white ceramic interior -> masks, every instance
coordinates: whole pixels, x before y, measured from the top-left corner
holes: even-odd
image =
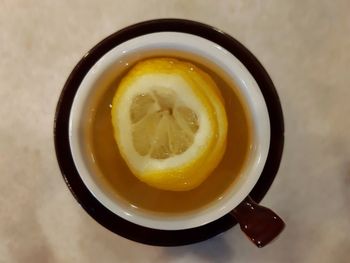
[[[83,80],[78,90],[73,103],[69,119],[70,145],[75,165],[83,181],[89,190],[104,206],[117,215],[133,223],[154,229],[173,230],[186,229],[200,226],[213,221],[227,214],[241,202],[249,193],[257,182],[265,163],[269,149],[270,135],[270,123],[266,105],[260,90],[255,80],[241,62],[225,49],[213,42],[197,36],[183,33],[169,32],[162,32],[144,35],[125,42],[117,46],[103,56],[91,69]],[[230,76],[238,88],[238,93],[245,102],[252,120],[253,140],[253,147],[248,162],[238,180],[223,197],[202,209],[180,215],[155,214],[144,211],[138,211],[113,197],[96,180],[94,169],[92,169],[90,158],[87,158],[88,153],[84,144],[82,133],[83,128],[86,123],[87,110],[90,97],[97,92],[96,88],[106,72],[113,70],[117,72],[118,68],[123,68],[126,56],[133,55],[136,59],[141,58],[143,53],[154,50],[168,50],[167,49],[188,52],[207,59],[222,69],[226,75]]]

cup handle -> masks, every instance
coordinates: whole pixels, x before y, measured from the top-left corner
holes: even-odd
[[[260,247],[264,246],[270,242],[281,233],[285,226],[285,224],[281,218],[275,213],[271,210],[258,204],[248,195],[235,209],[230,212],[231,216],[232,214],[238,222],[241,229],[256,246]]]

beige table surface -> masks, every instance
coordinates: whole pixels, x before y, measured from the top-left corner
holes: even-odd
[[[88,0],[68,1],[0,0],[0,262],[224,262],[350,262],[350,38],[350,1],[306,0],[282,1],[278,0],[202,1],[153,1]],[[218,27],[234,36],[251,50],[264,65],[270,74],[279,92],[284,110],[286,126],[286,141],[284,155],[279,174],[263,203],[274,208],[286,220],[287,228],[277,241],[262,249],[257,249],[235,228],[205,242],[177,248],[164,248],[147,246],[129,241],[110,232],[95,222],[76,202],[63,181],[55,158],[52,127],[56,103],[64,82],[73,67],[86,51],[103,38],[115,31],[134,22],[161,17],[173,17],[195,19]]]

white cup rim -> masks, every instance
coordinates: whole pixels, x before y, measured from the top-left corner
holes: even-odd
[[[250,192],[258,180],[264,167],[268,154],[270,142],[270,122],[268,113],[264,98],[254,78],[240,61],[229,52],[217,44],[201,37],[185,33],[173,32],[158,32],[144,35],[131,39],[119,45],[112,49],[99,59],[91,68],[85,76],[75,96],[70,114],[69,125],[69,138],[71,150],[74,162],[84,184],[95,197],[100,202],[108,209],[115,214],[133,223],[150,228],[165,230],[172,230],[187,229],[200,226],[216,220],[228,213],[240,203]],[[80,134],[79,125],[84,108],[84,102],[87,98],[90,90],[101,74],[122,55],[129,52],[136,52],[158,47],[162,47],[187,49],[187,51],[199,52],[199,55],[205,56],[216,61],[227,74],[233,76],[234,80],[238,85],[251,110],[254,127],[254,134],[257,143],[251,163],[241,177],[245,179],[235,185],[239,185],[239,189],[216,206],[191,216],[179,216],[166,218],[152,215],[141,216],[125,209],[105,194],[95,181],[91,172],[81,154],[81,144],[78,139]]]

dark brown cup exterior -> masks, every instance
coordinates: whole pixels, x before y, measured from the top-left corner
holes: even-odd
[[[226,231],[238,223],[230,213],[213,222],[195,228],[173,231],[153,229],[134,224],[117,216],[101,204],[91,193],[84,184],[75,166],[69,144],[69,120],[70,112],[76,92],[85,76],[94,64],[106,53],[118,45],[133,38],[147,34],[159,32],[181,32],[196,35],[212,41],[224,48],[242,62],[257,82],[265,100],[268,110],[270,120],[271,138],[268,156],[262,173],[257,183],[249,194],[255,201],[260,202],[269,189],[277,173],[282,156],[284,141],[284,124],[282,110],[279,98],[273,83],[264,68],[251,52],[235,39],[222,31],[208,25],[194,21],[179,19],[156,19],[135,24],[125,28],[107,37],[90,50],[77,64],[66,81],[57,106],[54,124],[54,138],[56,155],[63,178],[72,194],[87,213],[99,223],[111,231],[127,239],[150,245],[163,246],[177,246],[190,244],[208,239]]]

